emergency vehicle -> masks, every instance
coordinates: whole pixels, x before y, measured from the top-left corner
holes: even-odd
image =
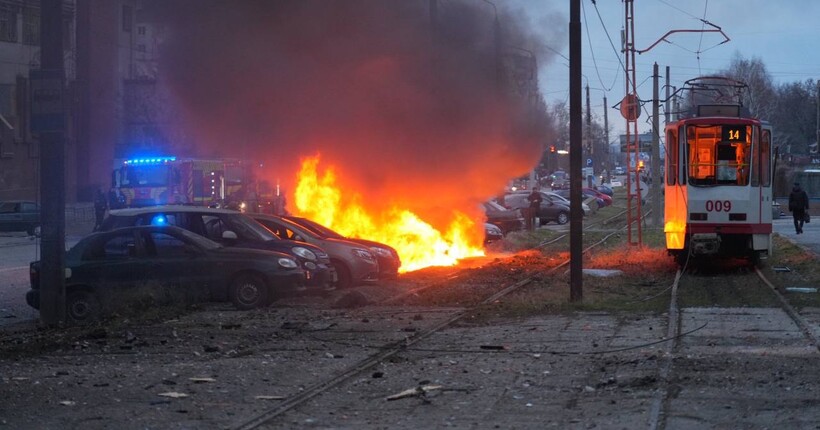
[[[125,206],[136,207],[166,204],[187,204],[207,206],[226,206],[233,203],[237,204],[244,203],[249,199],[256,200],[256,194],[252,164],[246,161],[235,159],[210,159],[178,158],[174,156],[162,156],[116,160],[112,176],[112,185],[120,194]]]

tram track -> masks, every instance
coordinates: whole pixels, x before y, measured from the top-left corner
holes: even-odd
[[[672,413],[672,387],[675,378],[674,362],[675,358],[685,354],[684,349],[688,347],[682,343],[683,333],[682,315],[685,311],[681,307],[680,293],[696,275],[697,269],[685,266],[677,271],[671,287],[666,333],[666,338],[670,340],[665,346],[665,351],[658,367],[659,388],[653,397],[649,413],[648,429],[653,430],[667,428],[669,417]],[[815,352],[820,352],[820,339],[812,330],[809,321],[798,312],[794,308],[772,282],[767,279],[759,266],[755,266],[750,270],[746,265],[742,265],[718,276],[713,273],[708,274],[711,278],[705,288],[709,293],[709,300],[714,300],[721,295],[713,291],[717,289],[726,289],[737,292],[735,286],[739,285],[746,289],[765,289],[774,297],[779,309],[783,311]],[[770,347],[762,346],[757,349],[764,352],[771,347],[774,354],[779,345]],[[750,328],[739,326],[736,331],[755,330],[753,323]],[[698,330],[707,326],[710,322],[705,322]],[[735,346],[736,349],[744,349],[739,346]],[[755,347],[748,347],[750,351]]]

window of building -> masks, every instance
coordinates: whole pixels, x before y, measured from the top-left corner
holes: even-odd
[[[132,32],[133,14],[133,8],[128,5],[122,5],[122,30],[126,32]]]
[[[18,42],[17,25],[17,9],[6,5],[0,5],[0,41],[13,42]]]
[[[40,24],[41,20],[39,11],[32,8],[25,8],[23,11],[23,24],[22,43],[29,45],[40,45]]]
[[[138,34],[141,35],[145,35],[146,33],[146,28],[144,25],[140,25],[139,27],[138,25]]]

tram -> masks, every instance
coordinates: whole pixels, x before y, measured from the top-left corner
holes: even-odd
[[[772,249],[772,181],[775,157],[772,146],[772,130],[769,124],[751,116],[742,104],[743,92],[748,87],[742,82],[721,77],[701,77],[687,81],[682,90],[687,94],[685,112],[676,121],[668,123],[665,128],[666,153],[664,183],[665,203],[664,228],[667,249],[682,267],[693,257],[720,256],[749,258],[754,263],[769,256]]]

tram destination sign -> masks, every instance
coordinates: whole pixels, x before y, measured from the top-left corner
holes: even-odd
[[[746,125],[723,125],[722,130],[722,140],[727,141],[734,142],[741,141],[746,142]]]

